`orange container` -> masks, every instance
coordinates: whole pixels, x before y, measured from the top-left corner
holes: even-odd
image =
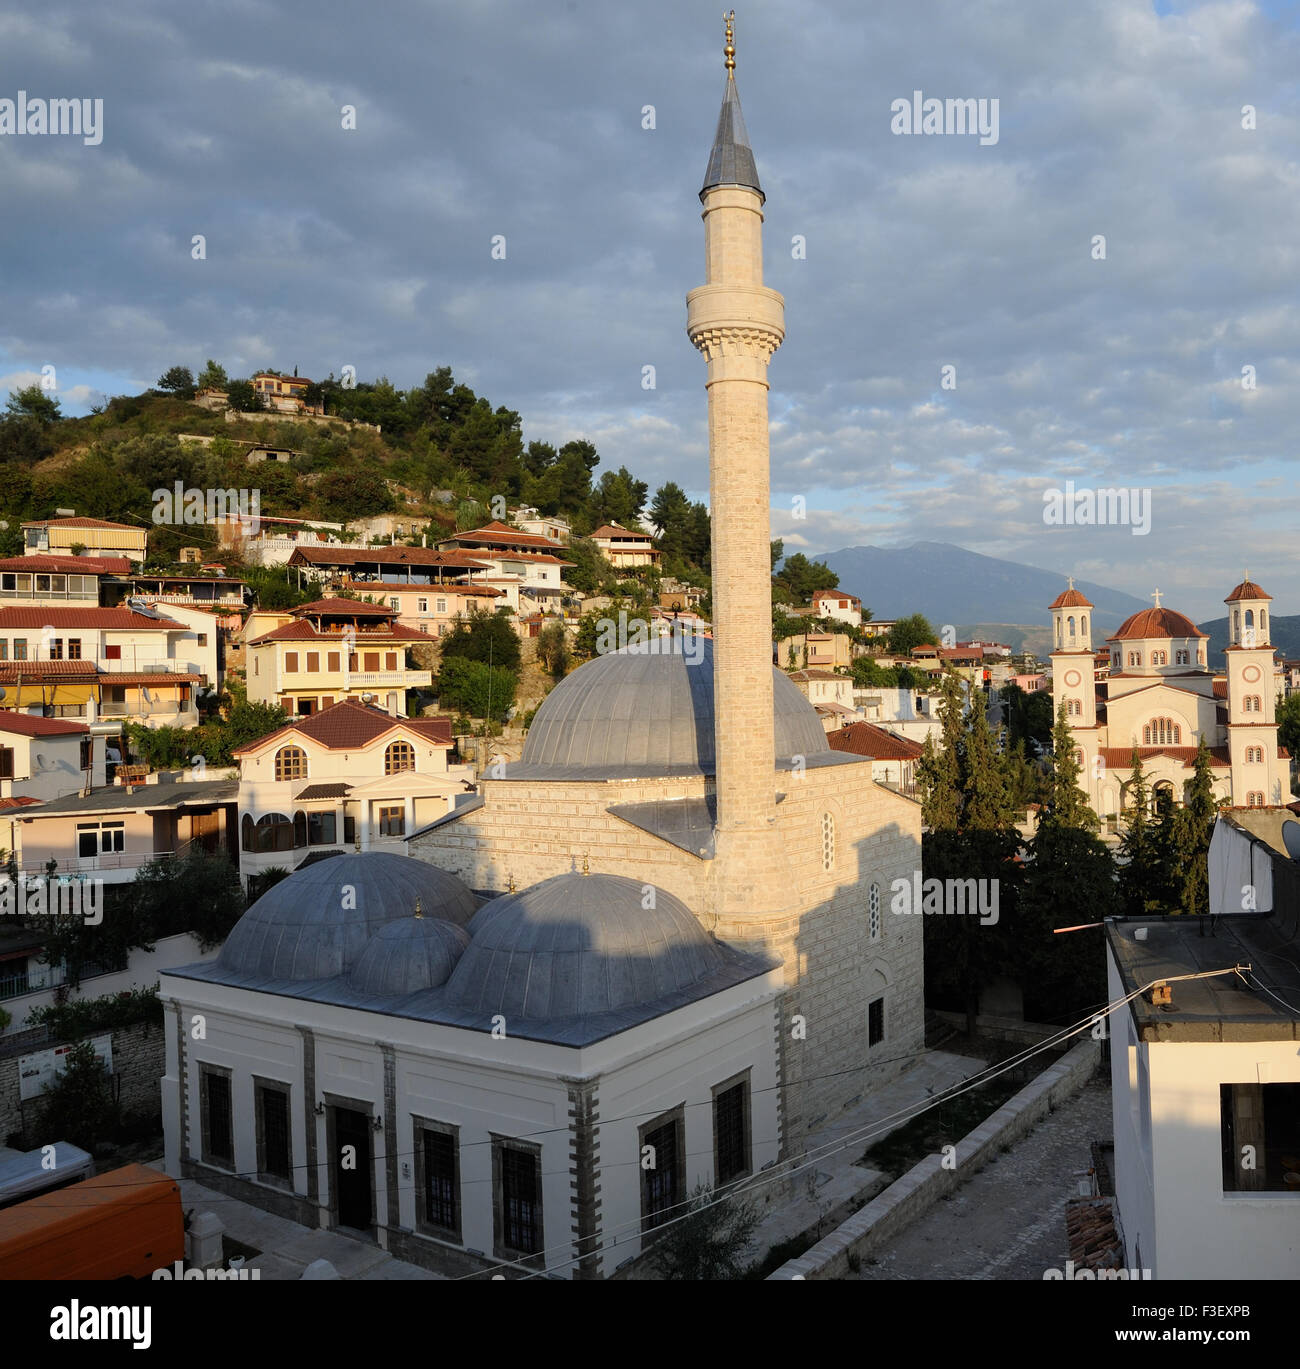
[[[185,1255],[184,1227],[179,1186],[174,1179],[154,1169],[135,1163],[29,1200],[0,1211],[0,1280],[149,1278],[156,1269],[168,1267]]]

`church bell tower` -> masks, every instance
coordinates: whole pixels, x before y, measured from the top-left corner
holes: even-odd
[[[726,85],[701,196],[706,242],[706,283],[688,293],[687,335],[707,361],[712,549],[717,808],[716,845],[723,902],[737,909],[764,903],[750,886],[770,861],[775,816],[774,713],[772,675],[768,362],[785,335],[783,296],[763,285],[762,234],[764,197],[741,111],[735,78],[734,11],[726,18]]]

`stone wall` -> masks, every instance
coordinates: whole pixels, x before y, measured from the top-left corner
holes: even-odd
[[[1078,1044],[1018,1093],[956,1145],[957,1168],[943,1169],[940,1155],[930,1155],[802,1255],[788,1262],[767,1277],[771,1279],[844,1279],[851,1271],[851,1258],[855,1263],[874,1253],[940,1199],[977,1172],[1003,1146],[1026,1133],[1060,1101],[1077,1091],[1095,1073],[1100,1057],[1099,1043],[1089,1039]]]
[[[113,1076],[118,1082],[121,1114],[159,1114],[161,1107],[160,1079],[165,1072],[165,1040],[162,1025],[138,1024],[111,1031],[112,1043]],[[0,1145],[12,1133],[25,1132],[31,1127],[33,1138],[43,1106],[39,1098],[22,1101],[19,1097],[19,1061],[22,1056],[67,1043],[70,1039],[50,1036],[42,1040],[30,1039],[6,1043],[0,1054]],[[91,1031],[85,1040],[110,1033]]]
[[[735,946],[777,954],[784,963],[786,994],[782,1012],[783,1132],[787,1148],[797,1149],[802,1135],[860,1101],[865,1092],[894,1076],[924,1048],[922,918],[890,913],[890,882],[911,877],[920,860],[920,806],[871,780],[869,762],[779,772],[775,831],[750,873],[760,905],[739,913],[719,897],[718,882],[728,877],[720,861],[699,858],[610,814],[610,806],[705,795],[712,787],[703,777],[603,782],[483,780],[484,807],[409,842],[409,853],[460,875],[472,888],[505,891],[511,878],[521,888],[587,864],[595,872],[630,875],[678,896],[719,939]],[[875,998],[884,998],[885,1035],[875,1047],[867,1046],[867,1009]],[[880,890],[879,935],[870,937],[869,889],[874,883]],[[830,869],[823,868],[823,817],[832,819],[834,854]]]

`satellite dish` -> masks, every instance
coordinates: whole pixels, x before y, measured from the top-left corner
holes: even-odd
[[[1282,838],[1288,855],[1295,861],[1300,862],[1300,823],[1294,819],[1287,819],[1282,826]]]
[[[49,764],[47,756],[43,753],[36,753],[35,757],[39,770],[43,771],[47,769]]]

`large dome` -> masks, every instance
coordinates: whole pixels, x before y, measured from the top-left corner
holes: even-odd
[[[1137,611],[1124,621],[1116,632],[1109,637],[1108,641],[1140,639],[1190,639],[1207,638],[1208,634],[1203,632],[1183,614],[1165,607],[1154,607]]]
[[[447,1002],[464,1009],[522,1019],[559,1019],[644,1006],[688,987],[726,967],[723,948],[706,933],[686,906],[671,894],[628,877],[603,874],[557,875],[525,890],[495,898],[478,912],[470,926],[471,941],[447,984]]]
[[[370,938],[387,922],[410,917],[419,903],[423,916],[463,925],[473,916],[479,901],[457,877],[423,861],[386,852],[344,854],[305,866],[272,887],[245,912],[224,944],[217,964],[239,975],[295,981],[333,978],[353,968]]]
[[[521,765],[562,769],[610,771],[645,776],[699,772],[715,774],[713,641],[699,637],[687,639],[663,637],[598,657],[567,676],[542,703],[526,736]],[[829,753],[827,737],[812,705],[788,677],[773,667],[775,726],[774,762]]]

